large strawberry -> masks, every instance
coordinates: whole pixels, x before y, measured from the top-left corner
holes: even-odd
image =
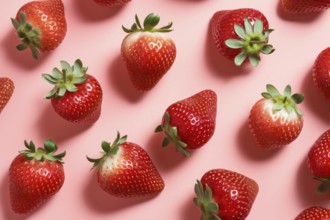
[[[79,59],[75,61],[73,67],[65,61],[61,61],[62,70],[54,68],[51,75],[46,73],[42,75],[45,80],[54,85],[54,87],[46,96],[47,99],[51,99],[51,102],[54,109],[59,115],[68,121],[73,122],[87,124],[91,124],[96,122],[100,116],[101,112],[102,96],[103,94],[102,89],[98,81],[91,75],[87,74],[87,68],[83,66],[82,62]]]
[[[24,143],[27,148],[27,150],[20,151],[20,154],[15,157],[10,166],[9,173],[9,179],[10,185],[9,185],[11,205],[14,212],[21,214],[27,213],[37,208],[48,200],[60,190],[63,185],[65,177],[62,160],[66,153],[56,154],[55,153],[58,147],[55,143],[50,140],[46,140],[44,144],[44,148],[36,148],[32,141],[29,143],[25,141]]]
[[[249,120],[249,127],[259,146],[263,148],[271,149],[280,147],[288,144],[295,140],[299,135],[303,126],[303,116],[301,110],[296,106],[303,101],[304,97],[302,94],[295,94],[291,95],[291,86],[286,86],[283,96],[274,86],[268,84],[266,87],[267,88],[267,92],[262,93],[263,98],[256,102],[250,111]]]
[[[96,3],[102,6],[110,7],[117,6],[121,6],[131,1],[132,0],[94,0]]]
[[[135,16],[135,22],[130,29],[123,27],[123,30],[128,34],[124,39],[121,46],[121,53],[127,68],[129,76],[133,84],[138,90],[145,91],[151,90],[170,68],[174,62],[176,55],[176,48],[174,43],[167,33],[171,31],[172,23],[170,23],[166,26],[157,29],[156,26],[159,22],[160,18],[157,14],[151,13],[146,17],[142,26],[137,16]]]
[[[230,60],[233,60],[236,65],[240,65],[248,59],[253,66],[257,66],[260,60],[260,53],[267,54],[271,54],[274,50],[272,45],[268,44],[269,35],[273,30],[269,28],[268,22],[265,16],[258,10],[250,8],[240,8],[242,9],[216,11],[211,20],[210,25],[213,40],[218,50],[222,55]]]
[[[283,8],[285,12],[293,14],[300,14],[316,12],[320,12],[330,8],[330,0],[281,0],[281,3]]]
[[[174,103],[167,108],[163,116],[161,124],[154,130],[157,132],[164,132],[165,136],[163,143],[163,146],[167,146],[171,142],[177,149],[181,153],[186,156],[190,156],[190,150],[196,149],[201,147],[207,143],[213,135],[215,129],[217,109],[217,96],[215,92],[211,90],[203,90],[192,96]]]
[[[258,184],[252,179],[236,172],[223,169],[214,169],[208,171],[202,176],[201,180],[196,182],[195,188],[196,198],[194,198],[194,203],[199,207],[202,212],[202,215],[200,219],[207,220],[244,220],[248,215],[251,209],[259,190]]]
[[[102,142],[103,155],[99,159],[86,158],[95,165],[93,166],[97,171],[97,178],[99,186],[106,192],[117,197],[136,197],[152,195],[159,193],[164,189],[164,182],[148,154],[143,148],[136,144],[131,142],[127,142],[127,136],[121,136],[118,132],[115,140],[112,144],[105,141]]]
[[[329,47],[325,49],[317,56],[317,57],[314,63],[312,71],[313,79],[314,83],[316,86],[323,94],[327,100],[330,100],[330,73],[329,75],[330,69],[330,47]]]
[[[29,2],[23,5],[18,11],[15,19],[11,19],[14,26],[17,32],[18,37],[20,38],[21,42],[17,47],[18,50],[23,50],[27,48],[31,49],[33,57],[37,59],[40,52],[49,51],[54,49],[58,47],[63,40],[66,34],[67,30],[67,26],[65,17],[64,6],[61,0],[40,0]]]
[[[300,213],[298,215],[294,220],[329,220],[330,218],[330,210],[323,207],[317,206],[314,206],[307,208]]]
[[[10,78],[6,77],[0,77],[0,114],[10,99],[14,91],[15,87],[13,82]]]

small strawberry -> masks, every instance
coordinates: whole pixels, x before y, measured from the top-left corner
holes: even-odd
[[[329,220],[330,218],[330,210],[319,206],[312,206],[302,211],[295,219],[296,220]]]
[[[123,27],[123,30],[128,34],[124,39],[121,46],[121,53],[127,68],[129,76],[136,89],[143,91],[147,91],[153,88],[157,83],[171,67],[174,62],[176,55],[176,48],[174,42],[166,33],[171,31],[172,23],[170,23],[166,26],[159,28],[155,28],[160,21],[160,17],[152,12],[145,19],[142,27],[137,16],[135,16],[135,22],[130,29]]]
[[[302,14],[307,13],[320,12],[330,8],[330,0],[281,0],[281,3],[283,8],[285,12],[293,14]]]
[[[109,7],[117,6],[121,6],[131,1],[132,0],[94,0],[96,3],[102,6]]]
[[[274,50],[272,45],[268,44],[269,35],[273,30],[269,28],[268,22],[265,16],[258,10],[249,8],[241,8],[242,9],[216,11],[211,20],[210,25],[213,40],[219,52],[225,57],[230,60],[233,60],[235,64],[239,66],[248,59],[253,66],[257,66],[260,60],[260,53],[267,54],[271,54]]]
[[[6,77],[0,77],[0,114],[10,99],[14,91],[15,87],[13,82],[10,78]]]
[[[268,84],[266,87],[267,88],[267,92],[262,93],[263,98],[256,102],[250,111],[249,120],[249,124],[250,130],[259,146],[263,148],[274,149],[290,143],[298,137],[303,127],[303,116],[301,110],[296,106],[303,101],[304,97],[302,94],[295,94],[291,95],[291,86],[287,85],[282,96],[274,86]]]
[[[202,215],[200,219],[207,220],[244,220],[248,215],[251,209],[259,190],[258,184],[252,179],[236,172],[223,169],[213,169],[205,173],[200,181],[198,180],[195,186],[195,192],[197,197],[192,201],[199,207],[202,212]]]
[[[103,95],[102,89],[98,81],[91,75],[87,74],[87,68],[83,66],[82,62],[78,58],[72,67],[65,61],[61,61],[62,72],[57,68],[53,68],[52,75],[46,74],[42,75],[45,80],[54,85],[54,87],[46,96],[46,98],[51,100],[52,105],[55,111],[62,117],[68,121],[77,123],[90,124],[95,123],[101,115],[102,94]]]
[[[36,59],[38,58],[40,51],[43,52],[52,50],[58,47],[63,40],[66,34],[67,30],[67,26],[65,18],[64,7],[62,0],[39,0],[29,2],[23,5],[18,11],[15,19],[11,19],[12,23],[16,30],[21,42],[17,47],[18,50],[23,50],[27,48],[31,49],[33,57]]]
[[[204,90],[192,96],[174,103],[167,108],[162,119],[161,125],[160,125],[154,130],[157,132],[164,132],[165,136],[163,143],[163,146],[167,146],[171,142],[177,149],[180,152],[187,157],[190,156],[190,150],[196,149],[201,147],[208,142],[213,135],[216,123],[217,103],[217,96],[215,92],[211,90]]]
[[[21,151],[19,155],[15,157],[10,166],[9,173],[9,185],[11,205],[14,212],[21,214],[27,213],[39,207],[59,191],[63,185],[65,178],[62,159],[65,155],[65,152],[55,155],[55,152],[58,148],[56,144],[50,140],[46,140],[44,144],[44,148],[40,148],[36,149],[34,143],[31,141],[30,143],[24,142],[25,146],[29,149]]]
[[[317,56],[313,66],[312,73],[314,83],[316,86],[323,94],[327,100],[330,100],[330,61],[329,63],[330,57],[330,47],[329,47],[325,49]]]
[[[147,152],[140,146],[134,143],[126,142],[127,136],[121,136],[118,132],[115,141],[111,144],[105,141],[102,142],[102,148],[104,152],[101,158],[95,159],[87,157],[88,161],[94,163],[93,168],[97,169],[97,178],[99,186],[106,192],[117,197],[137,197],[151,195],[161,192],[164,188],[164,182],[150,158]]]

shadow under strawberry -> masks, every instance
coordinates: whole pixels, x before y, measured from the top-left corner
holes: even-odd
[[[181,207],[182,212],[181,213],[181,218],[179,219],[186,220],[199,219],[199,218],[201,215],[201,213],[198,207],[194,204],[193,199],[193,198],[197,196],[193,193],[194,188],[194,184],[192,184],[191,187],[192,192],[190,196],[186,198],[188,198],[183,204],[182,209]]]

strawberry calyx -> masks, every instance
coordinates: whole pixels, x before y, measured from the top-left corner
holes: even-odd
[[[217,203],[213,200],[212,195],[213,194],[211,188],[207,185],[205,186],[205,190],[202,184],[198,179],[197,182],[194,187],[194,190],[197,197],[194,198],[193,201],[200,209],[202,212],[201,220],[220,220],[222,219],[218,216],[218,212],[219,208]]]
[[[18,152],[23,155],[29,160],[34,160],[32,159],[42,162],[46,161],[55,162],[59,162],[63,164],[64,163],[62,159],[63,159],[66,153],[65,151],[59,154],[55,154],[56,150],[57,152],[58,146],[51,140],[49,139],[44,142],[44,148],[36,148],[34,143],[31,141],[28,143],[25,139],[24,144],[27,149],[28,150],[23,150]]]
[[[314,179],[319,181],[322,183],[317,187],[316,191],[317,193],[322,195],[323,194],[329,190],[330,188],[330,180],[329,178],[325,178],[317,177],[315,175]]]
[[[38,59],[40,52],[41,47],[42,47],[40,43],[41,37],[41,30],[38,28],[34,27],[32,23],[28,22],[26,18],[26,15],[22,10],[19,15],[19,19],[15,19],[11,18],[11,21],[13,25],[16,30],[17,34],[21,41],[21,44],[19,44],[15,47],[20,51],[25,50],[25,49],[30,48],[34,59]]]
[[[130,29],[123,26],[122,25],[122,29],[127,33],[140,32],[163,32],[161,33],[167,32],[171,32],[172,30],[171,28],[173,23],[171,22],[167,25],[160,28],[155,28],[158,24],[160,20],[160,16],[154,13],[150,13],[145,19],[142,26],[139,19],[137,15],[135,15],[135,22],[131,27]]]
[[[299,109],[297,105],[303,102],[304,98],[303,94],[296,93],[292,95],[291,94],[291,87],[292,86],[288,85],[285,87],[283,95],[272,85],[267,83],[266,88],[267,92],[263,92],[261,95],[265,98],[269,100],[272,100],[273,104],[272,107],[272,111],[277,112],[284,110],[289,114],[291,114],[295,112],[298,116],[302,116],[303,114],[301,110]]]
[[[88,76],[86,73],[88,68],[87,67],[83,67],[82,61],[79,59],[77,59],[72,67],[68,62],[64,61],[59,62],[61,63],[62,71],[57,68],[53,68],[52,73],[52,75],[48,74],[42,74],[42,77],[49,83],[54,85],[54,88],[47,94],[45,98],[48,99],[53,98],[51,97],[59,98],[63,97],[67,91],[70,92],[74,92],[78,91],[77,84],[81,84],[85,82],[87,80]]]
[[[253,66],[257,66],[261,59],[259,54],[260,52],[264,54],[269,54],[273,53],[275,49],[274,49],[272,45],[268,44],[269,35],[274,29],[263,30],[263,22],[258,18],[253,25],[253,27],[250,21],[247,17],[244,20],[244,29],[242,26],[235,24],[234,27],[235,32],[240,39],[229,39],[224,42],[229,48],[236,49],[241,49],[241,52],[235,57],[234,62],[238,67],[248,58],[250,62]]]
[[[165,134],[165,138],[163,139],[162,146],[165,147],[169,145],[169,143],[173,143],[173,144],[179,152],[183,154],[185,157],[189,157],[191,155],[189,151],[187,149],[186,151],[187,144],[182,141],[179,136],[177,127],[173,126],[170,125],[170,114],[166,110],[164,117],[165,121],[164,124],[162,124],[156,127],[155,132],[164,132]]]

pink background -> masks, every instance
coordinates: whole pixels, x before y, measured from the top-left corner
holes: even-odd
[[[319,196],[313,193],[318,183],[312,179],[306,164],[306,156],[311,145],[330,126],[329,104],[312,85],[311,68],[318,53],[329,46],[330,36],[329,22],[330,11],[314,15],[290,16],[283,13],[277,0],[237,0],[233,1],[217,0],[135,0],[123,7],[112,9],[102,8],[90,0],[68,0],[64,1],[68,28],[68,32],[62,44],[53,52],[43,55],[40,60],[34,62],[29,51],[21,53],[16,51],[15,46],[18,42],[9,20],[27,0],[1,1],[0,18],[0,61],[0,75],[12,77],[16,87],[14,95],[0,116],[1,152],[0,181],[0,219],[50,219],[111,219],[126,220],[131,219],[188,220],[199,219],[199,211],[192,202],[194,184],[208,169],[225,168],[245,174],[258,182],[260,190],[248,219],[265,219],[269,220],[292,219],[302,210],[312,205],[330,206],[329,194]],[[97,185],[94,172],[90,172],[91,165],[84,156],[99,156],[101,140],[113,141],[117,130],[128,135],[128,140],[139,144],[147,150],[165,181],[166,187],[162,193],[153,198],[119,199],[104,193]],[[8,169],[12,160],[23,147],[23,140],[32,140],[40,147],[46,138],[52,138],[67,155],[64,159],[66,179],[63,187],[59,193],[36,211],[26,216],[18,216],[11,211],[8,196]],[[150,92],[144,94],[136,91],[132,86],[120,57],[120,44],[125,35],[120,25],[131,26],[137,13],[142,19],[151,12],[158,13],[161,17],[160,26],[173,21],[174,31],[170,33],[177,46],[177,57],[170,71]],[[270,42],[277,50],[271,55],[263,57],[258,68],[237,68],[218,54],[209,38],[208,24],[213,14],[218,10],[242,8],[249,7],[258,9],[265,14],[274,30],[270,37]],[[53,67],[59,67],[60,59],[73,63],[78,57],[89,67],[89,72],[99,80],[104,92],[101,117],[97,123],[90,127],[76,125],[65,121],[54,112],[49,102],[42,97],[52,88],[41,77],[41,73],[49,73]],[[176,101],[197,93],[204,89],[213,89],[218,95],[217,124],[215,134],[205,147],[194,152],[191,158],[185,159],[171,147],[165,149],[161,148],[162,135],[153,133],[154,128],[160,123],[161,117],[166,107]],[[279,151],[263,151],[256,147],[247,126],[247,120],[251,107],[260,98],[267,82],[275,85],[282,91],[287,84],[291,85],[294,92],[305,93],[305,101],[300,106],[305,116],[304,128],[296,141]]]

